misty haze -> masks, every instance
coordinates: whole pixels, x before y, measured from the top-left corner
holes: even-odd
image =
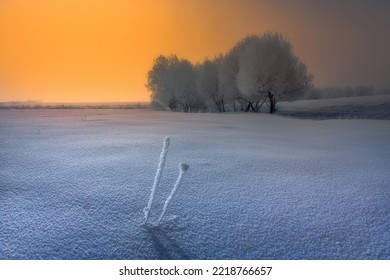
[[[390,5],[384,1],[349,0],[333,1],[221,1],[95,1],[7,1],[0,2],[0,145],[0,260],[7,260],[159,260],[163,259],[246,260],[269,259],[292,260],[390,260],[390,111],[389,48]]]

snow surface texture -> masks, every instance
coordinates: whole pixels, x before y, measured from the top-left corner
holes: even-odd
[[[134,110],[0,110],[0,259],[390,259],[390,122],[382,120],[305,120],[262,114],[188,114]],[[149,198],[156,167],[156,158],[161,150],[161,139],[170,134],[172,146],[156,196],[150,218],[156,221],[177,177],[177,163],[185,161],[192,165],[159,227],[145,227],[143,210]]]

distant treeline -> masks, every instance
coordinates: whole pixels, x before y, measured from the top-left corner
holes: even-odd
[[[146,86],[151,94],[151,100],[153,108],[185,112],[192,112],[211,111],[220,112],[233,111],[260,112],[262,107],[267,107],[270,114],[276,113],[276,104],[281,101],[296,100],[302,98],[308,89],[312,87],[312,76],[308,71],[305,64],[295,55],[292,44],[280,34],[269,32],[262,35],[251,35],[238,42],[226,53],[218,56],[211,60],[207,59],[202,63],[194,64],[188,60],[179,58],[175,55],[166,56],[161,54],[154,60],[152,69],[148,72]]]
[[[119,103],[85,104],[76,103],[72,104],[49,104],[45,103],[25,102],[4,102],[0,104],[0,109],[150,109],[150,103],[146,102],[142,103],[123,103],[117,104]]]
[[[327,99],[331,98],[352,97],[362,96],[383,95],[390,94],[390,89],[377,89],[372,86],[360,86],[358,87],[337,87],[315,88],[310,88],[306,93],[303,99]]]

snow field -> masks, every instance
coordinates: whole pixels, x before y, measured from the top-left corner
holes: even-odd
[[[390,259],[390,126],[388,121],[372,120],[300,120],[261,114],[187,114],[141,110],[0,110],[0,259]],[[168,134],[172,140],[160,184],[157,189],[150,220],[157,220],[177,178],[177,164],[184,161],[191,166],[183,180],[163,219],[158,227],[144,227],[144,209],[147,204],[158,164],[162,141]]]

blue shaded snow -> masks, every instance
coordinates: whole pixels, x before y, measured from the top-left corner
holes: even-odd
[[[0,259],[390,259],[390,126],[388,121],[372,120],[300,120],[260,114],[187,114],[138,110],[1,110],[0,115]],[[162,142],[165,136],[171,136],[171,145],[166,164],[151,212],[150,222],[156,221],[177,177],[177,164],[186,162],[191,165],[164,218],[159,226],[144,226],[143,210],[147,205],[157,166]]]

